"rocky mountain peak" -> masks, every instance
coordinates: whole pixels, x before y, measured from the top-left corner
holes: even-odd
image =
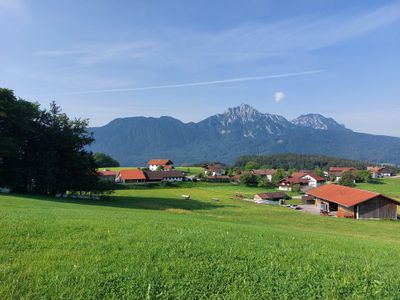
[[[328,118],[322,115],[318,114],[305,114],[293,120],[292,119],[292,123],[298,126],[306,127],[321,130],[349,130],[351,129],[347,129],[344,125],[340,124],[332,118]]]

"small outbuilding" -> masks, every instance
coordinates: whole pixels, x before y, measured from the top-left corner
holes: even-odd
[[[396,200],[381,194],[369,191],[349,187],[333,184],[329,184],[307,191],[308,196],[306,200],[308,204],[313,204],[325,212],[336,212],[337,217],[342,217],[361,219],[397,219],[397,207],[400,203]],[[311,197],[315,198],[312,201]]]
[[[286,193],[282,192],[270,192],[268,193],[259,193],[254,195],[254,200],[270,200],[275,201],[283,199],[285,199],[288,197]]]

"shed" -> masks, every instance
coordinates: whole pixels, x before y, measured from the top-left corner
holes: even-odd
[[[314,196],[314,204],[322,210],[330,212],[337,212],[337,217],[346,217],[360,219],[397,219],[397,207],[400,203],[396,200],[381,194],[369,191],[349,187],[333,184],[329,184],[313,189],[307,192],[308,196]]]

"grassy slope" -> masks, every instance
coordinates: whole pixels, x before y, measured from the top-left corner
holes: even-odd
[[[368,190],[383,194],[397,199],[400,200],[400,178],[386,178],[384,179],[380,179],[379,181],[378,179],[376,183],[369,183],[357,184],[358,189],[359,188]]]
[[[0,196],[0,298],[48,298],[53,297],[76,298],[182,298],[272,298],[330,298],[359,297],[375,299],[381,297],[399,298],[400,271],[398,264],[400,257],[400,223],[392,221],[357,221],[314,216],[279,207],[263,206],[231,198],[233,191],[255,192],[249,188],[203,184],[192,188],[137,189],[117,191],[113,199],[97,201],[79,200],[59,200],[41,197]],[[181,194],[191,194],[192,200],[187,201],[180,199]],[[210,201],[212,197],[219,197],[219,202]]]

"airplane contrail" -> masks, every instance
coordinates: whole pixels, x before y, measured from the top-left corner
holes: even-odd
[[[150,86],[141,87],[123,88],[107,89],[91,90],[71,92],[60,93],[52,94],[52,96],[57,95],[69,95],[92,94],[102,93],[121,92],[128,92],[135,91],[152,90],[161,89],[176,88],[198,86],[213,85],[230,83],[237,82],[250,81],[271,79],[278,78],[291,77],[309,75],[325,72],[325,70],[312,70],[300,72],[279,74],[258,76],[237,78],[220,80],[209,81],[195,82],[166,85]]]

